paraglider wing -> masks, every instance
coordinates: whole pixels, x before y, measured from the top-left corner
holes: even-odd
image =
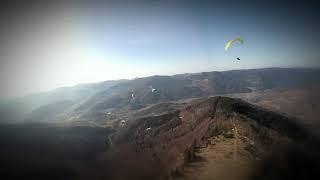
[[[231,46],[237,42],[241,43],[242,44],[243,44],[243,40],[239,37],[234,39],[233,39],[227,42],[227,44],[225,46],[225,51],[227,51]]]
[[[151,90],[153,93],[157,91],[156,89],[152,88],[152,90]]]

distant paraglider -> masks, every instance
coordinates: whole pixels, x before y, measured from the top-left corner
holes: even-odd
[[[233,46],[235,43],[239,42],[237,43],[243,44],[244,43],[243,39],[242,39],[239,37],[236,38],[231,40],[226,43],[225,47],[225,51],[228,51],[232,45]],[[235,59],[240,60],[240,58],[238,57]]]
[[[120,126],[123,127],[127,126],[126,125],[126,121],[125,120],[121,120],[120,122]]]
[[[156,89],[151,86],[150,87],[152,93],[156,93],[157,91],[157,89]]]

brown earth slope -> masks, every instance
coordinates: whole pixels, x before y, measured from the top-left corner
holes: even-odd
[[[304,143],[314,141],[314,137],[287,117],[252,105],[237,99],[222,97],[215,97],[192,103],[186,106],[164,114],[139,118],[133,121],[129,122],[128,126],[118,129],[111,139],[114,147],[104,154],[101,159],[97,170],[101,173],[97,173],[99,178],[118,179],[169,179],[173,178],[184,179],[245,179],[253,176],[257,172],[261,172],[256,168],[263,164],[263,160],[269,157],[279,149],[286,149],[287,145],[298,143]]]

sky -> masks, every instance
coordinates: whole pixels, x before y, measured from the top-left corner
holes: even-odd
[[[182,73],[273,67],[320,67],[319,52],[320,12],[317,3],[310,1],[283,1],[279,0],[243,1],[237,0],[211,1],[147,0],[115,1],[107,0],[102,3],[97,1],[54,1],[45,3],[40,1],[27,1],[2,3],[0,10],[0,22],[1,26],[0,35],[0,98],[20,96],[32,93],[50,90],[58,87],[117,79],[141,77],[155,75],[170,75]],[[243,45],[236,44],[227,52],[223,49],[227,41],[240,36],[244,41]],[[237,61],[238,56],[241,60]]]

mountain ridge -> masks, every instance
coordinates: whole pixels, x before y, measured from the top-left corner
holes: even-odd
[[[72,101],[69,105],[57,112],[57,116],[51,119],[59,119],[60,122],[67,121],[87,121],[89,118],[94,119],[101,118],[103,113],[111,111],[114,109],[123,109],[127,111],[134,111],[150,105],[164,102],[182,100],[182,99],[206,97],[219,94],[248,93],[268,89],[287,87],[305,86],[309,84],[320,84],[320,69],[304,68],[270,68],[266,69],[258,69],[206,72],[191,74],[182,74],[170,76],[153,76],[141,78],[137,78],[132,80],[108,81],[101,83],[97,83],[75,87],[67,88],[67,90],[61,89],[55,93],[55,91],[48,95],[38,97],[35,95],[26,99],[21,99],[17,102],[5,103],[0,106],[0,111],[13,112],[11,113],[3,113],[1,118],[3,122],[36,121],[41,121],[50,122],[50,118],[42,118],[47,114],[38,114],[42,112],[35,109],[40,108],[44,109],[52,104],[59,102]],[[15,109],[15,106],[21,106],[21,110]],[[14,116],[15,112],[23,111],[15,114],[19,116]],[[30,105],[30,102],[38,105]],[[23,119],[20,118],[28,116]]]
[[[107,173],[107,177],[111,179],[129,179],[141,179],[145,178],[160,179],[172,178],[179,174],[183,174],[186,165],[197,158],[197,151],[209,147],[214,147],[221,142],[233,140],[238,142],[234,145],[241,152],[253,157],[262,159],[266,158],[281,147],[292,146],[296,146],[293,144],[312,144],[318,148],[319,146],[319,140],[306,130],[287,117],[282,115],[250,104],[238,99],[223,97],[213,97],[189,104],[183,107],[158,116],[146,116],[128,122],[128,127],[120,127],[112,137],[114,149],[106,153],[102,162],[102,167]],[[255,159],[251,162],[258,163]],[[236,150],[236,156],[240,156]],[[132,162],[139,162],[138,164]]]

